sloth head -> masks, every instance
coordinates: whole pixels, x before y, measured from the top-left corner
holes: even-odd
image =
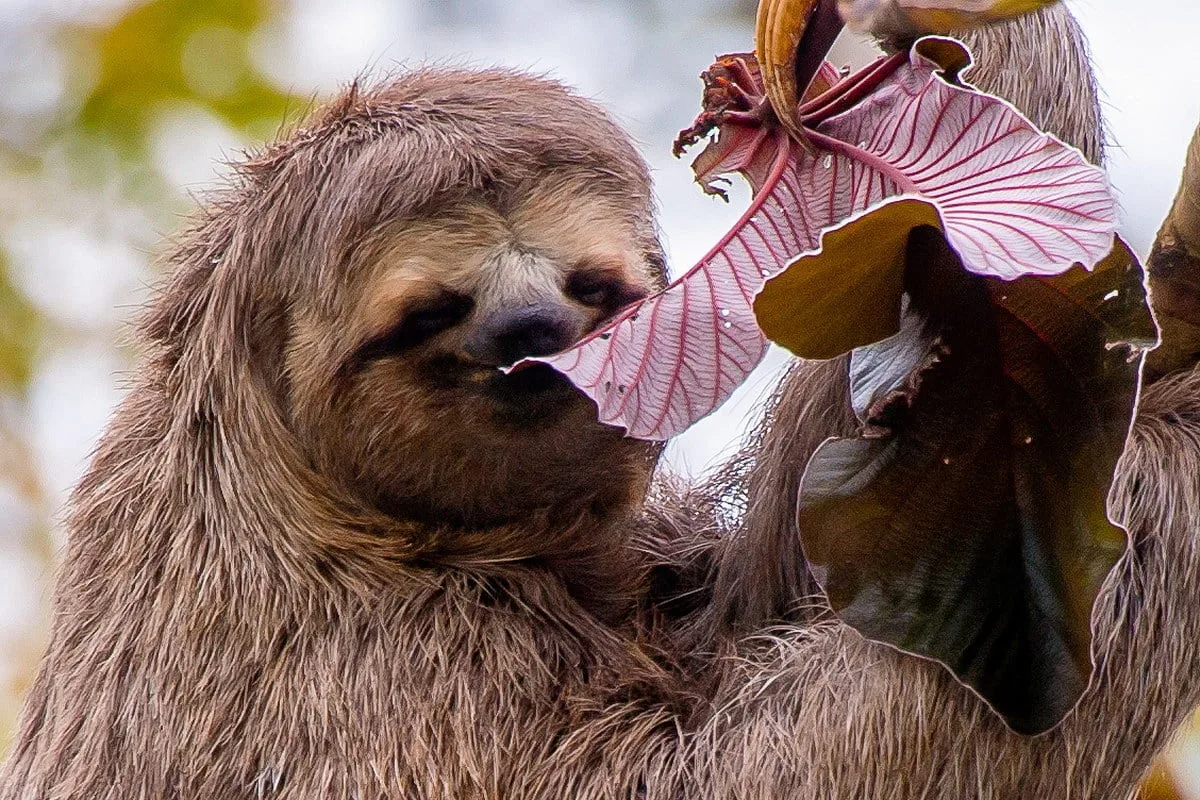
[[[244,181],[221,200],[180,251],[181,264],[150,324],[151,335],[166,344],[171,374],[194,376],[191,391],[224,397],[261,420],[275,420],[304,463],[341,492],[390,515],[468,526],[487,526],[567,502],[600,505],[638,501],[657,451],[597,422],[595,406],[550,367],[536,366],[505,375],[501,368],[527,357],[553,354],[570,346],[625,305],[656,289],[663,282],[663,260],[654,225],[648,171],[626,136],[600,109],[553,82],[508,72],[426,70],[407,74],[371,90],[353,89],[287,138],[241,167]]]
[[[539,364],[506,374],[502,369],[528,357],[549,355],[568,348],[626,304],[654,289],[660,269],[649,258],[627,209],[594,188],[589,177],[562,171],[541,176],[506,196],[455,198],[430,213],[395,222],[379,232],[345,298],[331,314],[318,305],[297,316],[283,363],[292,381],[292,420],[323,470],[342,477],[386,511],[444,521],[486,525],[567,499],[581,499],[638,463],[642,448],[597,422],[595,405],[552,368]]]

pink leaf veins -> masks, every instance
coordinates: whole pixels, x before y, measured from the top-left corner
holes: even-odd
[[[738,172],[756,191],[751,206],[705,257],[664,290],[617,313],[607,324],[564,353],[537,359],[557,369],[597,403],[601,422],[626,428],[630,436],[658,441],[674,436],[721,405],[761,360],[768,346],[753,314],[753,300],[765,281],[796,258],[819,249],[821,232],[892,197],[912,195],[937,207],[947,239],[971,272],[1008,279],[1030,274],[1057,274],[1080,262],[1089,269],[1109,252],[1116,225],[1115,205],[1106,177],[1076,150],[1037,129],[1008,103],[958,83],[955,73],[970,60],[960,44],[944,39],[925,39],[907,53],[884,58],[843,81],[826,64],[816,82],[833,86],[797,109],[809,140],[801,144],[786,134],[765,103],[760,76],[752,55],[724,56],[706,72],[704,109],[693,127],[681,134],[677,150],[716,130],[717,136],[692,164],[700,184],[714,194],[723,175]]]

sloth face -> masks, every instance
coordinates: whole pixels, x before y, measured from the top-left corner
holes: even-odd
[[[645,469],[646,447],[597,422],[595,405],[552,368],[538,364],[507,375],[499,369],[527,357],[549,355],[566,349],[627,304],[648,295],[661,279],[661,264],[651,263],[641,226],[609,198],[590,194],[584,181],[559,181],[534,187],[510,205],[467,198],[424,218],[406,221],[378,239],[347,304],[332,325],[338,346],[333,363],[320,372],[330,378],[293,381],[293,411],[301,421],[311,412],[308,434],[320,464],[387,511],[460,523],[485,524],[593,490],[600,473]],[[300,327],[287,359],[291,376],[309,374],[320,360],[318,342],[329,337],[329,324],[314,320]]]

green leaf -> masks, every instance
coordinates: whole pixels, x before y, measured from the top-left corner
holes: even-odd
[[[97,53],[97,78],[82,108],[79,123],[86,129],[106,135],[123,147],[129,156],[140,156],[153,121],[164,103],[198,103],[235,127],[245,129],[265,119],[282,121],[289,98],[261,78],[250,60],[250,36],[266,18],[269,6],[261,0],[250,2],[242,0],[157,0],[134,6],[109,28],[77,30],[81,43]],[[220,92],[206,94],[203,80],[207,72],[225,74]]]
[[[39,330],[38,315],[18,289],[10,282],[3,257],[0,253],[0,389],[23,388],[31,375]]]
[[[914,230],[908,248],[907,299],[899,334],[885,342],[855,351],[852,360],[852,393],[864,427],[857,437],[829,440],[815,454],[803,475],[798,518],[804,552],[837,614],[868,637],[941,662],[996,709],[1017,732],[1038,733],[1055,726],[1074,705],[1091,677],[1089,617],[1100,585],[1127,545],[1124,531],[1107,517],[1106,497],[1134,415],[1143,353],[1156,340],[1138,263],[1123,242],[1092,272],[1077,268],[1055,277],[1024,277],[1010,282],[968,274],[935,228]]]
[[[942,227],[940,218],[934,205],[909,197],[890,199],[823,232],[820,248],[793,261],[787,269],[770,280],[755,299],[754,309],[760,328],[767,337],[805,359],[829,359],[888,337],[899,330],[907,247],[910,230],[924,226]]]

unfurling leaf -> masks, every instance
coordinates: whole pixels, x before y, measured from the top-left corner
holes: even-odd
[[[906,300],[900,334],[854,352],[851,362],[852,398],[864,426],[858,437],[830,440],[815,453],[802,478],[798,524],[806,556],[838,616],[870,638],[940,661],[995,708],[1017,732],[1038,733],[1057,725],[1087,686],[1091,672],[1089,620],[1099,587],[1127,544],[1123,530],[1107,518],[1106,497],[1134,415],[1143,349],[1154,345],[1155,333],[1136,259],[1121,242],[1093,273],[1077,268],[1055,277],[1023,277],[1010,282],[968,274],[934,228],[916,228],[907,251]]]
[[[798,104],[801,91],[796,74],[796,61],[804,33],[808,26],[809,18],[818,0],[760,0],[757,12],[755,53],[762,72],[765,95],[778,115],[783,126],[795,135],[801,135],[794,112]]]
[[[838,0],[838,9],[847,25],[855,29],[877,35],[910,36],[932,33],[941,33],[998,22],[1056,4],[1057,0]]]

